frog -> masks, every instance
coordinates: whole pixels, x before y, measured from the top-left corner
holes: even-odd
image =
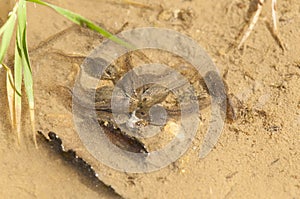
[[[83,103],[84,99],[74,99],[84,106],[89,107],[94,109],[96,113],[96,119],[99,125],[112,143],[124,150],[136,153],[149,153],[149,151],[144,143],[143,137],[134,135],[140,135],[143,128],[150,125],[158,126],[161,130],[168,120],[176,121],[180,119],[182,111],[189,113],[193,107],[186,105],[182,106],[183,103],[192,101],[197,102],[200,111],[210,106],[212,98],[217,100],[217,104],[221,107],[227,107],[226,110],[222,110],[224,117],[226,117],[228,122],[233,122],[237,116],[233,102],[234,96],[228,93],[228,86],[216,71],[208,71],[203,78],[195,71],[191,72],[192,68],[181,65],[173,66],[181,75],[185,75],[190,82],[178,81],[170,71],[160,71],[156,74],[146,74],[141,75],[133,70],[137,65],[146,64],[154,60],[143,53],[139,52],[131,52],[123,56],[113,63],[105,63],[105,60],[90,60],[87,69],[84,71],[88,77],[100,78],[97,88],[89,88],[82,86],[82,96],[95,96],[87,98],[94,99],[94,101],[88,100]],[[147,78],[150,79],[157,79],[171,85],[171,89],[155,83],[155,82],[144,84],[135,88],[137,84]],[[99,76],[99,70],[94,66],[101,62],[108,66],[100,72],[102,77]],[[127,73],[128,76],[128,71],[133,71],[126,80],[122,79]],[[195,86],[197,89],[191,91],[188,84]],[[209,82],[212,85],[209,90],[205,82]],[[162,121],[154,119],[162,117]],[[183,106],[187,110],[181,110]],[[201,115],[199,112],[199,117],[201,121]],[[118,94],[114,95],[117,89]],[[125,103],[129,107],[124,107]],[[194,92],[191,96],[190,92]],[[114,103],[114,108],[111,104]],[[103,84],[108,81],[109,83]]]

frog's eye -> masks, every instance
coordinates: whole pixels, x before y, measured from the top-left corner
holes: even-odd
[[[142,111],[141,114],[143,116],[145,116],[145,112]]]
[[[141,100],[144,102],[148,101],[148,99],[149,98],[145,97]]]

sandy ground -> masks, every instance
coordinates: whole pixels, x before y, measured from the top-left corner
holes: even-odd
[[[236,45],[242,30],[248,18],[248,12],[250,4],[249,0],[220,1],[216,0],[166,1],[157,2],[140,0],[140,4],[130,4],[119,1],[102,1],[98,0],[82,1],[54,1],[50,2],[76,12],[96,22],[112,32],[118,32],[125,23],[125,30],[140,27],[159,27],[173,29],[189,36],[199,43],[208,53],[223,75],[228,70],[226,82],[230,91],[243,102],[242,115],[238,120],[230,124],[226,123],[222,134],[213,151],[205,159],[199,159],[198,155],[204,135],[205,129],[200,129],[187,152],[178,160],[169,166],[158,171],[145,174],[129,174],[116,171],[96,161],[83,146],[75,130],[72,115],[70,92],[65,87],[72,88],[82,59],[77,57],[86,56],[102,41],[102,37],[90,31],[76,27],[50,9],[28,3],[28,40],[34,75],[36,107],[36,127],[45,132],[52,130],[62,137],[67,148],[73,148],[93,166],[99,174],[99,178],[111,185],[123,198],[299,198],[300,192],[300,135],[300,57],[300,2],[296,0],[279,0],[277,8],[280,36],[287,50],[283,51],[273,37],[267,26],[271,21],[270,0],[264,6],[262,15],[243,50],[237,50]],[[93,187],[75,170],[45,147],[36,150],[31,140],[26,103],[23,110],[24,118],[22,127],[24,132],[21,147],[16,147],[15,136],[10,129],[5,90],[5,75],[2,69],[0,87],[0,107],[2,111],[0,127],[0,193],[2,198],[114,198],[118,196],[103,187]],[[184,17],[175,17],[180,10]]]

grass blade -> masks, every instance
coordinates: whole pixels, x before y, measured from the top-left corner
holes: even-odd
[[[10,113],[10,117],[13,130],[14,130],[15,126],[15,122],[14,105],[14,96],[15,92],[13,87],[12,84],[13,78],[11,70],[6,66],[4,65],[6,69],[6,82],[7,94],[9,109]]]
[[[99,26],[98,26],[91,21],[73,12],[68,10],[51,4],[40,0],[27,0],[27,1],[35,3],[49,7],[53,9],[57,12],[59,13],[73,22],[84,27],[86,27],[99,33],[103,36],[125,47],[130,49],[134,49],[134,46],[119,38]]]
[[[14,7],[12,12],[9,13],[9,15],[8,19],[5,23],[0,29],[0,36],[2,35],[5,30],[9,27],[13,20],[14,22],[16,19],[16,11],[18,7],[18,6],[17,2]]]
[[[21,57],[19,51],[17,47],[17,40],[16,43],[15,49],[14,68],[14,78],[15,88],[16,92],[21,93],[22,79],[22,62]],[[15,93],[14,98],[14,104],[15,122],[18,139],[19,144],[20,143],[21,123],[21,114],[22,100],[21,95],[16,95]]]
[[[11,85],[10,80],[10,79],[14,78],[12,76],[11,70],[9,70],[8,72],[7,70],[6,77],[7,92],[8,102],[10,114],[11,117],[10,117],[13,129],[15,126],[16,121],[15,123],[14,105],[13,107],[14,103],[14,93],[15,93]]]
[[[0,35],[3,34],[3,35],[0,47],[0,63],[2,63],[2,62],[7,50],[10,43],[14,28],[16,19],[16,9],[18,8],[18,4],[16,4],[9,18],[3,26],[1,27],[0,32],[1,33]]]
[[[11,15],[4,25],[0,28],[0,37],[2,35],[4,31],[8,28],[14,19],[15,17]]]
[[[0,28],[0,37],[3,33],[3,35],[0,47],[0,64],[2,64],[6,70],[6,84],[8,101],[10,116],[12,127],[14,131],[16,123],[15,117],[14,106],[14,101],[15,89],[14,85],[13,76],[11,70],[3,63],[2,62],[9,46],[13,32],[15,24],[16,18],[16,11],[18,7],[18,6],[17,2],[13,10],[5,24]]]
[[[30,117],[33,136],[33,138],[36,148],[37,146],[36,136],[35,125],[35,114],[34,107],[35,109],[34,103],[33,84],[32,71],[28,54],[26,31],[26,2],[25,0],[21,0],[19,1],[18,16],[18,21],[17,42],[17,48],[19,52],[19,55],[21,55],[21,59],[23,67],[24,79],[24,84],[29,106]],[[16,66],[14,67],[18,67],[20,66]]]

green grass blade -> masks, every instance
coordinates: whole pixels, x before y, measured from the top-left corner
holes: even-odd
[[[2,35],[5,30],[9,27],[13,20],[14,22],[16,19],[16,11],[18,6],[17,2],[16,5],[14,7],[12,12],[10,13],[9,14],[8,20],[6,21],[4,25],[0,28],[0,36]]]
[[[84,27],[86,27],[99,33],[103,36],[125,47],[130,49],[134,49],[134,46],[123,40],[117,37],[111,33],[107,31],[99,26],[98,26],[91,21],[73,12],[68,10],[51,4],[40,0],[27,0],[27,1],[36,3],[42,5],[47,6],[53,9],[57,12],[59,13],[73,22]]]
[[[18,25],[17,44],[17,48],[19,49],[21,57],[23,68],[24,66],[24,81],[26,92],[28,98],[29,106],[30,108],[34,108],[33,86],[32,75],[31,66],[28,55],[28,51],[26,37],[26,11],[25,0],[20,0],[19,2],[20,4],[20,8],[18,11]],[[23,4],[24,2],[24,6],[21,6]]]
[[[2,63],[4,57],[9,46],[13,32],[15,24],[16,18],[16,9],[18,8],[17,4],[16,4],[13,10],[13,11],[10,16],[6,23],[3,25],[0,31],[1,34],[0,35],[3,33],[3,35],[0,47],[0,63]]]
[[[15,17],[16,16],[13,16],[11,15],[4,25],[0,28],[0,37],[6,29],[10,26]]]
[[[35,116],[34,107],[35,109],[34,103],[33,82],[33,80],[31,66],[28,54],[26,31],[26,1],[24,0],[20,0],[19,2],[18,15],[18,22],[17,41],[17,45],[18,53],[20,52],[23,67],[24,81],[25,89],[28,101],[30,114],[31,124],[33,136],[33,139],[36,146],[37,147],[35,128]]]

